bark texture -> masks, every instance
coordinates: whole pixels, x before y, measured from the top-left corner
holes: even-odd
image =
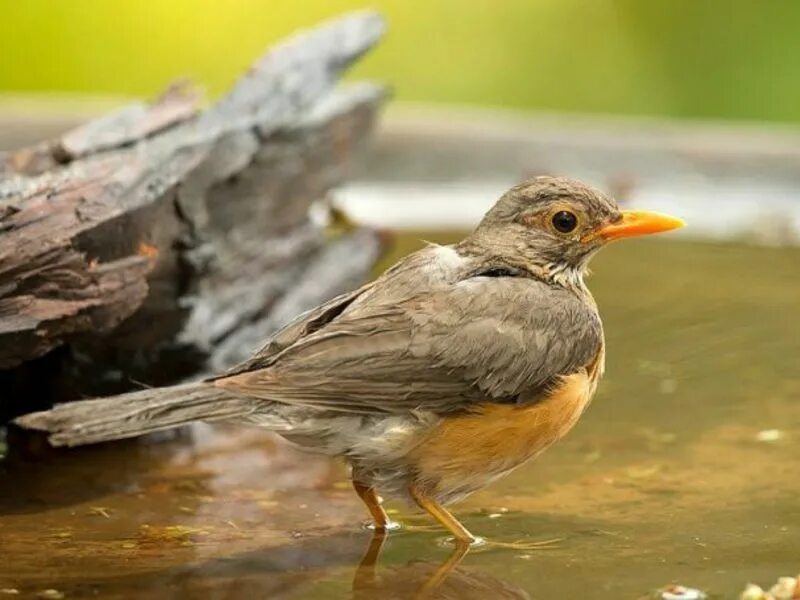
[[[362,11],[296,35],[270,50],[225,96],[205,110],[198,109],[198,94],[188,83],[176,84],[151,104],[135,104],[70,131],[53,141],[0,155],[0,421],[58,402],[164,384],[225,368],[246,357],[269,334],[297,314],[363,281],[382,251],[385,238],[378,232],[348,225],[331,234],[324,200],[328,191],[346,178],[353,155],[369,132],[385,93],[381,86],[364,83],[333,88],[341,73],[380,39],[384,25],[379,15]]]

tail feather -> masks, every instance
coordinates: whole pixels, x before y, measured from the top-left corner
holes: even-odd
[[[49,441],[55,446],[76,446],[132,437],[176,427],[197,420],[215,421],[241,417],[253,411],[253,401],[206,383],[193,383],[163,388],[153,388],[105,398],[61,404],[49,410],[30,414],[16,419],[15,423],[22,427],[47,432]]]

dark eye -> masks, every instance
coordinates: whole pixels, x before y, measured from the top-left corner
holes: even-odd
[[[574,213],[567,211],[559,211],[552,216],[552,224],[556,230],[562,233],[570,233],[577,227],[578,219]]]

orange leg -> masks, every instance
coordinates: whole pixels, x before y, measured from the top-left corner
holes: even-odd
[[[458,543],[469,545],[476,541],[475,537],[448,511],[432,498],[420,492],[414,486],[410,486],[409,491],[412,498],[417,504],[421,508],[437,520],[443,526],[452,533]]]
[[[381,501],[374,488],[365,485],[354,479],[352,483],[355,490],[359,497],[366,506],[374,522],[376,531],[384,531],[395,528],[395,524],[391,521],[381,505]]]

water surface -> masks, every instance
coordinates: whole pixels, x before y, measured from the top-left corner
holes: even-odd
[[[800,448],[800,337],[798,333],[800,250],[655,240],[617,244],[598,257],[590,284],[601,308],[608,339],[608,371],[594,402],[572,434],[542,457],[454,508],[470,529],[497,543],[474,549],[432,594],[445,598],[638,598],[673,581],[701,588],[720,598],[735,598],[748,580],[764,584],[800,571],[800,478],[796,469]],[[0,588],[24,597],[295,598],[412,598],[427,586],[451,553],[442,532],[404,505],[389,502],[393,515],[408,527],[389,536],[374,572],[356,569],[370,542],[370,533],[359,526],[366,515],[348,484],[346,469],[334,461],[298,452],[270,434],[254,430],[202,426],[173,435],[70,451],[49,451],[35,440],[11,436],[9,456],[0,463]],[[429,232],[418,237],[444,241],[458,237]],[[419,242],[401,237],[398,254]],[[560,540],[540,548],[536,542]]]

